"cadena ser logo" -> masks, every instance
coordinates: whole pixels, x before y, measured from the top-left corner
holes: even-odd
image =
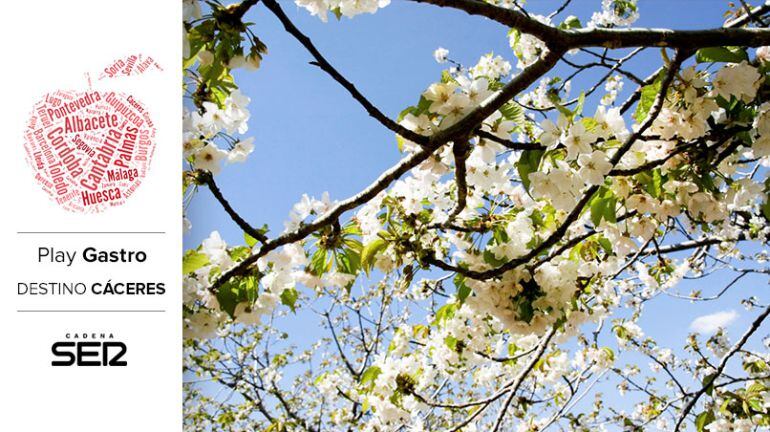
[[[54,342],[51,347],[53,358],[51,365],[57,367],[81,366],[86,367],[124,367],[128,365],[126,357],[127,349],[126,343],[116,340],[112,333],[93,333],[82,332],[78,333],[66,333],[63,340]]]

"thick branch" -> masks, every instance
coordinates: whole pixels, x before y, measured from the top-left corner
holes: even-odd
[[[721,28],[701,30],[639,29],[596,29],[561,30],[543,23],[520,12],[494,5],[478,0],[411,0],[420,3],[427,3],[443,7],[449,7],[464,11],[469,14],[483,16],[525,33],[531,34],[542,40],[552,49],[557,48],[566,50],[575,48],[597,46],[609,48],[640,47],[644,46],[649,47],[694,48],[731,45],[736,46],[760,46],[770,44],[770,31],[765,29],[747,28]],[[743,21],[732,22],[732,27],[738,27],[737,23],[743,23]]]
[[[563,32],[565,36],[564,43],[570,48],[597,46],[609,48],[646,47],[650,46],[680,48],[696,48],[716,46],[749,46],[754,47],[770,44],[770,30],[754,28],[714,28],[716,29],[698,30],[642,29],[582,29]]]
[[[546,42],[556,42],[562,39],[560,30],[536,20],[522,13],[517,11],[496,6],[482,1],[474,0],[410,0],[415,2],[431,4],[442,7],[448,7],[461,10],[471,15],[483,16],[525,33],[531,34]]]
[[[484,16],[505,25],[533,35],[544,41],[550,48],[565,51],[570,49],[591,46],[600,46],[611,48],[654,46],[688,48],[731,45],[757,46],[770,44],[770,29],[749,29],[739,28],[749,23],[754,17],[760,16],[770,11],[770,4],[759,6],[749,13],[726,23],[723,28],[703,30],[633,29],[587,29],[564,31],[542,23],[521,12],[507,9],[477,0],[411,0],[417,2],[458,9],[472,15]],[[641,88],[653,82],[659,74],[660,69],[649,76],[621,107],[621,112],[625,113],[638,99],[641,94]]]
[[[453,153],[455,164],[455,179],[457,187],[457,198],[456,205],[450,213],[446,222],[451,223],[465,208],[467,204],[467,193],[468,193],[466,160],[469,152],[469,147],[468,138],[456,140],[453,146]]]
[[[232,12],[238,19],[242,19],[243,17],[250,8],[256,5],[260,0],[245,0],[237,5],[232,7]]]

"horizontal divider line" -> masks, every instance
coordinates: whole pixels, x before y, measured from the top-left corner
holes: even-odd
[[[23,313],[88,313],[90,312],[101,313],[165,313],[166,309],[97,309],[26,309],[20,309],[16,312]]]
[[[17,231],[17,234],[166,234],[166,231]]]

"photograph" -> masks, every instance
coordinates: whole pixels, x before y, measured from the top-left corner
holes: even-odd
[[[770,427],[768,248],[770,137],[769,39],[770,5],[744,1],[524,0],[260,0],[231,4],[184,1],[184,426],[186,431],[649,431],[756,431]]]

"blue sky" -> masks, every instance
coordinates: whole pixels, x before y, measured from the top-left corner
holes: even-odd
[[[334,81],[319,69],[307,63],[312,58],[264,7],[258,6],[247,15],[255,33],[267,44],[269,51],[259,71],[236,74],[236,80],[243,92],[252,98],[248,136],[255,136],[256,148],[247,163],[227,166],[217,179],[224,194],[241,214],[256,227],[268,223],[272,236],[279,233],[291,207],[305,193],[318,197],[327,190],[333,199],[343,199],[359,191],[400,158],[393,134],[374,120]],[[310,37],[330,62],[384,112],[394,118],[403,108],[416,102],[421,92],[431,83],[437,81],[444,66],[435,63],[431,55],[439,45],[450,50],[450,58],[471,66],[485,53],[496,52],[515,64],[506,34],[508,29],[494,22],[452,10],[398,0],[376,14],[337,21],[333,17],[325,24],[287,0],[281,4],[297,26]],[[749,276],[724,301],[703,303],[694,308],[686,301],[659,298],[653,301],[641,323],[647,332],[658,335],[673,348],[681,347],[691,321],[697,316],[733,308],[740,314],[731,335],[736,336],[756,314],[745,312],[736,301],[758,286],[766,290],[766,280]],[[727,0],[640,0],[641,17],[636,26],[680,28],[705,28],[721,26]],[[213,230],[218,230],[229,243],[242,243],[242,234],[204,187],[187,210],[194,227],[185,237],[185,247],[194,247]],[[564,16],[574,14],[586,23],[592,11],[600,8],[601,0],[575,0]],[[655,49],[629,65],[643,76],[660,65],[660,56]],[[556,8],[562,1],[530,0],[531,10],[547,12]],[[573,93],[593,84],[596,75],[588,75],[590,79],[573,81]],[[716,291],[724,277],[718,276],[707,280],[709,284],[703,291]],[[548,76],[562,75],[572,70],[562,65]],[[591,114],[596,106],[595,102],[585,104]],[[633,83],[626,81],[626,90],[633,90]]]

